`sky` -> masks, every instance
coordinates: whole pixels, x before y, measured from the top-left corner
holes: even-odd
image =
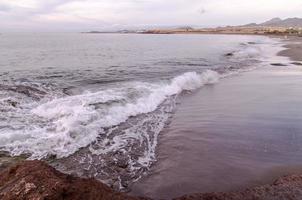
[[[291,17],[302,17],[302,0],[0,0],[0,31],[76,31],[99,30],[115,30],[127,28],[153,27],[162,26],[180,26],[187,25],[199,27],[212,27],[228,25],[240,25],[254,22],[259,23],[270,19],[274,17],[286,18]]]

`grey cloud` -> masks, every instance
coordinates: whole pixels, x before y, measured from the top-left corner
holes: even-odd
[[[38,27],[60,29],[91,28],[103,26],[108,26],[116,24],[124,26],[147,25],[159,25],[190,24],[201,26],[233,25],[264,21],[273,16],[288,17],[302,17],[301,12],[301,0],[267,0],[255,0],[251,1],[233,0],[221,1],[223,0],[124,0],[33,0],[38,4],[32,9],[30,2],[26,5],[27,0],[22,0],[23,3],[10,3],[11,0],[0,0],[0,13],[1,17],[0,24],[0,30],[6,27],[23,27],[27,28]]]
[[[38,7],[36,8],[30,8],[19,6],[9,7],[8,5],[4,4],[0,4],[0,12],[9,12],[14,16],[19,16],[28,17],[36,15],[45,14],[51,13],[52,12],[58,7],[65,4],[72,2],[79,1],[84,1],[82,0],[53,0],[51,1],[38,1]]]
[[[80,1],[84,1],[82,0],[53,0],[51,1],[40,1],[38,6],[39,7],[35,9],[30,11],[29,13],[32,15],[38,15],[47,14],[52,12],[56,10],[58,7],[71,2]]]

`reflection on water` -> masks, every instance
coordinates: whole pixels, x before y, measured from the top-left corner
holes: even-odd
[[[292,67],[287,68],[288,72],[280,73],[285,70],[272,67],[265,70],[259,70],[223,80],[219,84],[202,88],[196,93],[184,97],[181,101],[170,125],[164,130],[160,140],[158,161],[153,168],[150,175],[137,183],[133,188],[133,194],[142,194],[157,198],[163,198],[179,196],[185,194],[199,192],[224,191],[236,190],[250,186],[269,182],[279,176],[302,171],[302,109],[301,105],[302,95],[302,80],[299,73],[300,69]]]

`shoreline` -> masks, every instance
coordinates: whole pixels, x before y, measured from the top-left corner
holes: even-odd
[[[241,199],[247,197],[246,195],[249,195],[250,199],[265,199],[260,196],[262,195],[273,195],[269,197],[280,197],[280,191],[284,196],[282,197],[290,197],[293,199],[300,199],[302,196],[302,192],[300,191],[295,194],[293,192],[302,189],[302,177],[300,176],[293,175],[291,176],[279,179],[269,186],[267,185],[255,187],[240,192],[220,193],[206,193],[191,195],[187,195],[178,199],[182,200],[201,199]],[[288,41],[295,42],[301,42],[298,44],[286,44],[285,47],[290,49],[283,50],[277,55],[289,57],[293,62],[302,61],[302,39],[297,37],[291,37]],[[114,192],[109,189],[105,189],[106,194],[108,192],[109,196],[100,198],[96,196],[99,195],[101,189],[97,186],[98,189],[94,190],[93,195],[97,195],[95,196],[90,196],[86,199],[94,198],[98,199],[113,199],[148,199],[146,198],[140,198],[130,197],[126,195],[119,193]],[[9,194],[14,195],[17,184],[8,181],[9,177],[6,179],[0,181],[0,198],[3,192],[12,192]],[[19,194],[25,195],[21,198],[30,198],[26,195],[30,195],[34,193],[36,189],[35,187],[41,188],[36,183],[35,186],[27,184],[28,187]],[[76,188],[74,192],[92,192],[89,188],[85,191]],[[19,183],[21,184],[24,177],[18,177],[13,181],[20,181]],[[43,166],[41,170],[48,170],[48,167]],[[2,198],[5,199],[17,199],[22,197],[15,197],[13,198]],[[29,166],[23,163],[32,161],[21,162],[20,166],[21,165]],[[10,172],[13,171],[14,167],[6,170]],[[69,177],[71,176],[66,175],[67,179],[73,179]],[[26,174],[26,177],[30,176],[31,171],[30,173]],[[75,198],[74,196],[69,196],[70,199]],[[40,182],[42,186],[46,182]],[[80,184],[74,187],[84,186]],[[91,187],[98,183],[93,183]],[[41,165],[37,163],[38,168]],[[55,175],[60,172],[54,172]],[[28,170],[31,168],[23,168]],[[112,193],[117,194],[112,196]],[[46,180],[40,179],[43,181],[48,181]],[[53,192],[59,192],[58,190]],[[281,184],[281,190],[279,186],[280,186]],[[52,170],[50,166],[51,172]],[[93,180],[89,180],[89,182]],[[70,185],[67,187],[71,187]]]
[[[288,49],[286,49],[281,51],[276,55],[281,56],[282,56],[290,58],[293,62],[302,61],[302,38],[300,37],[292,37],[287,40],[291,43],[284,45],[284,47]]]
[[[29,200],[34,199],[63,200],[79,200],[83,199],[92,200],[154,200],[150,198],[138,196],[132,196],[125,193],[116,192],[104,184],[92,178],[89,179],[76,177],[71,175],[63,174],[42,161],[22,161],[0,172],[0,198],[3,200]],[[302,175],[287,175],[274,180],[271,183],[230,192],[210,192],[189,194],[174,198],[169,198],[169,200],[237,200],[272,200],[270,199],[279,200],[287,199],[296,200],[300,200],[302,197]]]
[[[197,34],[204,35],[251,35],[260,36],[279,37],[291,37],[302,38],[302,35],[293,34],[285,32],[276,32],[258,31],[260,32],[255,31],[237,30],[233,31],[223,30],[220,31],[216,30],[196,30],[192,31],[180,30],[158,29],[160,30],[156,30],[136,31],[125,31],[117,32],[119,31],[113,32],[103,32],[99,31],[81,32],[81,34],[127,34],[148,35],[199,35]]]
[[[162,135],[162,145],[159,143],[159,160],[151,170],[150,175],[142,179],[134,186],[132,194],[145,195],[158,198],[166,198],[171,195],[175,197],[185,193],[206,192],[210,191],[217,192],[226,192],[248,188],[269,183],[278,177],[287,174],[301,173],[300,166],[296,163],[287,164],[281,161],[287,158],[278,158],[273,154],[267,157],[261,153],[264,144],[270,144],[269,137],[273,142],[271,151],[281,152],[273,146],[283,146],[282,139],[279,140],[277,136],[273,136],[274,132],[278,130],[278,134],[287,133],[285,129],[286,123],[276,121],[278,115],[287,116],[286,107],[290,107],[291,102],[298,96],[286,99],[282,97],[278,98],[280,92],[285,96],[294,94],[277,90],[288,85],[294,87],[301,85],[290,80],[295,80],[296,67],[299,67],[300,62],[280,58],[280,62],[273,60],[263,69],[258,69],[245,73],[240,77],[234,77],[217,86],[202,88],[199,94],[193,94],[182,101],[172,122]],[[274,164],[266,163],[266,167],[261,165],[262,160],[278,159],[285,165],[278,166],[277,160]],[[267,136],[255,136],[254,132],[269,131]],[[258,118],[250,117],[254,115],[267,118],[268,122],[260,122]],[[277,101],[289,103],[280,104],[285,110],[279,110]],[[270,125],[277,128],[270,132]],[[253,142],[245,141],[245,137],[249,138]],[[274,90],[273,94],[261,90],[267,91]],[[238,149],[232,151],[232,145]],[[229,135],[223,133],[231,131]],[[225,160],[229,156],[233,159]],[[270,104],[275,101],[274,107]],[[231,144],[234,140],[239,142]],[[225,181],[219,177],[225,177]],[[233,107],[237,110],[228,109]],[[297,39],[293,37],[290,41]],[[262,102],[264,97],[266,103]],[[225,118],[220,116],[231,116]],[[225,142],[230,143],[229,147]],[[294,159],[294,156],[287,159]],[[225,103],[220,99],[225,99]],[[230,142],[229,137],[233,138]],[[286,155],[286,149],[283,154]]]

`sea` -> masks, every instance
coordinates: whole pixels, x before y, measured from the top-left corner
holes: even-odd
[[[93,177],[120,191],[127,191],[132,184],[148,174],[149,170],[157,161],[157,146],[163,129],[173,121],[173,116],[182,99],[208,85],[223,84],[221,80],[267,65],[282,47],[282,40],[263,36],[225,35],[200,35],[178,34],[173,35],[119,34],[56,33],[2,33],[0,37],[0,151],[7,156],[43,160],[62,172],[84,177]]]

